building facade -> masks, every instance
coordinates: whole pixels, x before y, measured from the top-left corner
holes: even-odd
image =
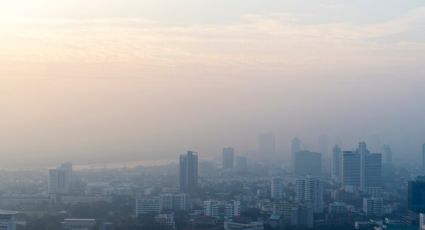
[[[179,179],[180,185],[180,191],[186,193],[190,193],[192,192],[197,188],[198,184],[198,157],[196,153],[192,151],[188,151],[187,153],[180,156],[180,175]]]

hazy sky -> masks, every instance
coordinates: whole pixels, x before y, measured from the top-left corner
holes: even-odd
[[[393,146],[395,154],[419,154],[421,144],[425,139],[425,2],[413,0],[338,1],[230,0],[175,0],[169,1],[147,0],[37,0],[1,0],[0,8],[0,153],[4,159],[0,166],[19,166],[49,164],[62,161],[89,162],[135,159],[173,159],[187,149],[197,150],[202,157],[218,156],[223,146],[233,146],[240,152],[255,150],[258,133],[272,131],[276,133],[281,152],[289,152],[289,140],[296,135],[315,149],[318,135],[328,134],[331,143],[341,139],[345,148],[353,148],[357,141],[379,136],[380,141]]]

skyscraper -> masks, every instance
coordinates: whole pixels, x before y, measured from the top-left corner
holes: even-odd
[[[306,151],[300,151],[296,153],[295,154],[295,174],[299,176],[303,176],[310,175],[319,177],[321,176],[322,168],[322,157],[321,153]]]
[[[343,185],[346,189],[353,190],[360,187],[360,156],[358,153],[351,151],[344,151],[343,153],[342,166],[342,179]]]
[[[282,178],[278,177],[273,177],[271,180],[271,198],[274,200],[279,200],[283,199],[283,192],[284,194],[283,186],[283,182]]]
[[[311,177],[304,177],[306,178],[298,179],[296,181],[296,200],[301,203],[305,204],[312,209],[313,209],[314,213],[319,213],[323,212],[323,186],[321,180],[317,178]]]
[[[189,151],[185,154],[180,155],[180,175],[179,179],[180,185],[180,191],[189,193],[194,191],[196,189],[198,182],[198,157],[196,153],[191,151]]]
[[[392,160],[393,156],[392,151],[389,145],[383,145],[383,152],[385,155],[385,163],[389,165],[392,165],[393,163],[393,158]]]
[[[225,148],[223,149],[222,158],[222,163],[223,169],[233,169],[234,167],[234,149],[230,147],[229,148]]]
[[[410,181],[408,183],[408,210],[418,213],[422,212],[421,213],[425,212],[425,176],[421,176],[416,178],[416,180]]]
[[[358,148],[357,147],[357,152],[360,156],[360,189],[364,191],[366,187],[366,174],[365,176],[366,169],[365,171],[366,163],[366,158],[368,154],[369,156],[369,150],[368,152],[367,146],[365,142],[360,142]]]
[[[341,161],[342,163],[342,153],[341,148],[337,145],[335,145],[333,149],[332,164],[332,178],[340,183],[342,171]]]
[[[370,153],[367,148],[366,143],[360,141],[358,149],[354,152],[350,151],[343,151],[342,168],[342,181],[345,188],[350,189],[359,189],[366,192],[373,192],[374,194],[381,189],[382,185],[382,155],[379,153]]]
[[[367,155],[365,158],[365,177],[364,182],[365,180],[365,186],[363,191],[375,190],[381,188],[382,186],[382,155],[378,153],[374,153]]]
[[[50,169],[49,171],[48,186],[48,190],[49,194],[65,194],[69,192],[72,180],[72,164],[70,163],[65,163],[54,169]]]

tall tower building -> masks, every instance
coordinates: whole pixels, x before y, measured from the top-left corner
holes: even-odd
[[[273,177],[271,180],[271,198],[274,200],[282,200],[284,195],[283,185],[283,181],[282,178],[278,177]]]
[[[322,213],[323,211],[323,186],[321,181],[319,178],[309,177],[304,177],[306,178],[298,179],[296,181],[296,200],[301,203],[305,204],[309,207],[313,209],[314,213]]]
[[[360,178],[360,189],[363,191],[367,190],[366,189],[366,174],[365,176],[366,171],[365,166],[366,168],[366,159],[369,154],[366,143],[364,142],[360,142],[358,147],[357,152],[360,156]]]
[[[342,166],[342,179],[343,185],[346,189],[353,190],[360,187],[360,156],[358,153],[351,151],[344,151],[343,153]]]
[[[408,210],[417,213],[424,213],[425,211],[425,179],[424,175],[419,177],[415,179],[417,180],[409,181],[408,184]]]
[[[48,190],[49,194],[65,194],[69,192],[71,186],[72,178],[72,164],[70,163],[65,163],[54,169],[50,169],[49,171],[48,180]]]
[[[379,192],[382,187],[382,155],[379,153],[370,153],[367,148],[366,143],[360,141],[358,149],[354,152],[350,151],[346,151],[343,153],[342,166],[342,181],[345,188],[352,189],[359,189],[362,191],[374,193],[375,196],[377,192]]]
[[[365,186],[363,191],[367,191],[368,193],[372,191],[377,191],[381,189],[382,187],[382,155],[379,153],[373,153],[368,155],[367,155],[365,159]]]
[[[186,154],[180,155],[180,175],[179,179],[180,185],[180,191],[189,193],[194,191],[196,188],[198,184],[198,158],[197,153],[190,151],[189,150]]]
[[[229,147],[230,148],[225,148],[223,149],[222,158],[222,163],[223,169],[233,169],[234,167],[234,149]]]
[[[388,165],[393,165],[393,156],[392,151],[389,145],[383,145],[383,151],[385,159],[385,163]]]
[[[341,148],[337,145],[335,145],[333,149],[332,164],[332,178],[336,181],[340,182],[341,181],[342,167],[341,165],[342,161],[342,153]]]

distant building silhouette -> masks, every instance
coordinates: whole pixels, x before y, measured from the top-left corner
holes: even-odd
[[[339,182],[341,181],[342,167],[341,160],[342,162],[342,153],[341,148],[337,145],[335,145],[333,149],[332,164],[332,177],[335,181]]]
[[[300,151],[296,153],[295,154],[295,168],[294,168],[296,176],[302,176],[311,175],[315,176],[320,177],[322,172],[322,157],[321,153],[306,151]]]
[[[393,154],[391,149],[389,145],[383,145],[383,151],[385,158],[385,163],[389,165],[393,165]]]
[[[198,157],[196,153],[191,151],[188,151],[187,153],[180,156],[180,175],[179,179],[180,185],[180,191],[183,192],[189,192],[187,193],[193,192],[196,188],[198,184]]]
[[[235,168],[237,172],[246,172],[248,169],[248,165],[247,158],[243,156],[237,156],[236,159],[236,163]]]
[[[409,211],[412,211],[416,213],[425,212],[425,176],[421,176],[416,178],[416,180],[410,181],[408,183],[408,207]]]
[[[230,147],[229,148],[225,148],[223,149],[222,158],[222,165],[223,169],[233,169],[234,167],[234,149]]]
[[[295,167],[295,155],[296,153],[301,151],[301,140],[298,138],[296,137],[292,140],[291,145],[291,161],[292,165],[291,165],[294,169]]]
[[[72,164],[70,163],[63,163],[58,167],[54,169],[50,169],[49,171],[48,186],[48,190],[49,194],[64,194],[69,193],[72,180]]]

